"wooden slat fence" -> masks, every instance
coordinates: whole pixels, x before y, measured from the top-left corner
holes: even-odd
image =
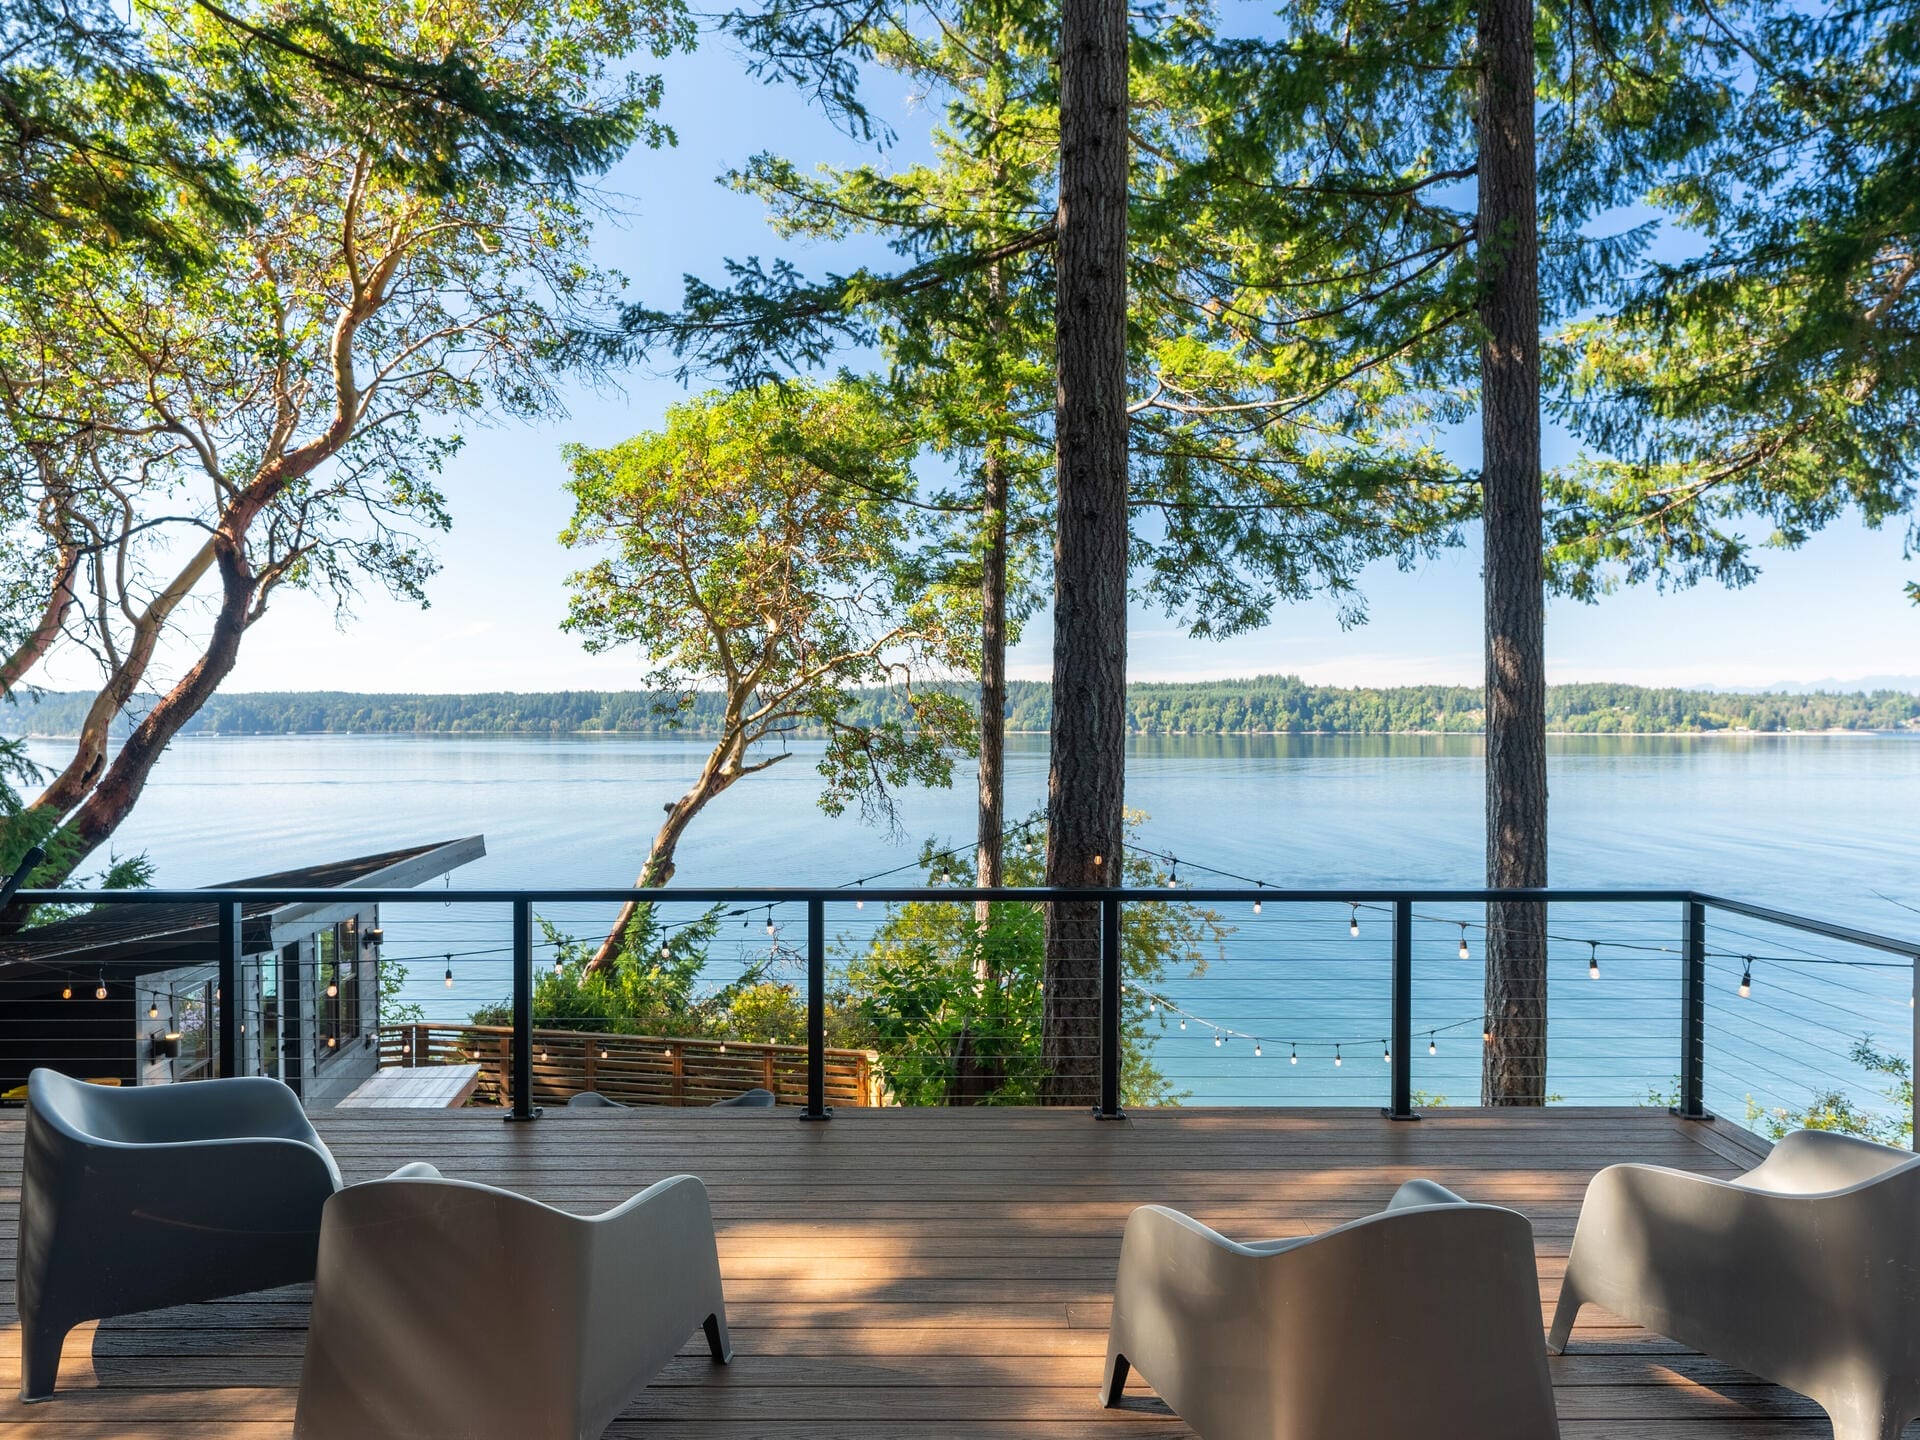
[[[534,1103],[559,1106],[574,1094],[590,1089],[628,1105],[704,1106],[757,1087],[772,1091],[782,1104],[804,1105],[806,1098],[806,1050],[805,1046],[539,1029],[533,1030]],[[471,1104],[507,1104],[512,1042],[511,1027],[421,1023],[382,1027],[380,1034],[380,1064],[385,1067],[479,1062],[482,1070]],[[832,1106],[864,1107],[887,1104],[873,1052],[831,1048],[826,1051],[826,1100]]]

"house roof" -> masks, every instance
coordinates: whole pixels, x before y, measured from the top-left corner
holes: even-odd
[[[212,904],[168,903],[146,905],[108,904],[54,923],[22,930],[0,942],[0,974],[9,979],[30,978],[35,972],[118,971],[122,977],[215,960],[219,922]],[[209,888],[390,888],[417,885],[485,855],[484,837],[475,835],[230,881]],[[353,903],[344,897],[341,903],[249,902],[242,906],[242,952],[255,955],[273,948],[288,931],[309,932],[353,912]]]

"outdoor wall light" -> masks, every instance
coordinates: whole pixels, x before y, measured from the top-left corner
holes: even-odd
[[[154,1059],[177,1059],[180,1052],[182,1036],[179,1032],[169,1032],[164,1034],[156,1034],[152,1040],[152,1054]]]
[[[371,949],[380,946],[384,940],[384,932],[381,928],[375,927],[364,931],[361,941],[363,948]]]

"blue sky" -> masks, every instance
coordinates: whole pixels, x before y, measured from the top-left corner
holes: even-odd
[[[617,393],[575,395],[569,419],[547,425],[478,431],[444,478],[456,519],[426,611],[368,595],[348,629],[337,629],[330,606],[318,598],[285,593],[247,641],[229,690],[325,688],[418,691],[628,686],[641,668],[632,656],[591,657],[559,630],[569,558],[553,539],[567,519],[559,446],[569,441],[606,444],[653,425],[683,389],[669,380],[632,374]],[[1645,683],[1743,685],[1920,671],[1920,609],[1905,602],[1901,585],[1920,571],[1902,560],[1899,531],[1866,532],[1850,521],[1797,552],[1768,554],[1761,582],[1743,591],[1633,592],[1590,606],[1555,603],[1548,622],[1549,674],[1555,680],[1611,679]],[[668,64],[665,116],[680,133],[677,149],[635,154],[608,179],[628,218],[602,227],[601,258],[630,278],[630,294],[654,304],[672,303],[685,271],[717,276],[723,256],[776,251],[756,204],[716,186],[713,177],[760,149],[776,149],[800,161],[845,160],[861,152],[791,93],[748,80],[722,44]],[[1178,622],[1137,609],[1131,621],[1130,672],[1141,680],[1295,672],[1322,684],[1478,683],[1480,676],[1478,537],[1469,533],[1466,547],[1408,574],[1380,566],[1365,579],[1371,623],[1343,632],[1329,604],[1281,608],[1265,630],[1224,643],[1189,640]],[[1050,666],[1044,613],[1011,658],[1016,676],[1044,679]],[[878,109],[905,138],[931,118],[909,96],[881,96]]]

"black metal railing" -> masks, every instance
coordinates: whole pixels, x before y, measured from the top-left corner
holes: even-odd
[[[1416,919],[1461,926],[1461,954],[1469,921],[1427,913],[1444,906],[1479,906],[1496,900],[1553,906],[1674,907],[1672,943],[1638,946],[1654,964],[1674,958],[1679,994],[1672,1111],[1685,1119],[1708,1120],[1708,961],[1740,953],[1709,945],[1710,927],[1754,926],[1898,960],[1850,961],[1809,951],[1776,957],[1781,965],[1873,964],[1879,973],[1898,967],[1901,982],[1920,980],[1920,940],[1895,937],[1738,900],[1682,889],[1551,888],[1538,890],[1357,888],[1300,890],[1242,886],[1096,890],[875,886],[853,891],[843,887],[696,887],[646,891],[623,889],[460,889],[290,888],[111,891],[20,891],[17,903],[121,907],[163,905],[209,907],[216,917],[218,994],[239,995],[245,927],[265,905],[504,906],[511,912],[512,1032],[508,1120],[533,1120],[535,909],[630,902],[729,907],[732,915],[788,904],[804,907],[806,1098],[802,1119],[829,1119],[825,1081],[829,905],[1004,902],[1099,906],[1099,964],[1097,1117],[1111,1119],[1122,1115],[1123,914],[1130,905],[1346,906],[1391,912],[1391,972],[1386,1054],[1391,1079],[1383,1113],[1394,1120],[1416,1119],[1413,1077]],[[217,1072],[236,1074],[241,1057],[241,1007],[230,1002],[217,1007]],[[0,943],[0,964],[30,954],[34,932],[28,928]],[[1899,1064],[1920,1053],[1920,1016],[1908,1000],[1914,1048]],[[1740,994],[1747,995],[1755,957],[1746,955]],[[1754,931],[1734,929],[1732,944],[1754,943]],[[1848,1017],[1841,1013],[1827,1027],[1837,1036]]]

